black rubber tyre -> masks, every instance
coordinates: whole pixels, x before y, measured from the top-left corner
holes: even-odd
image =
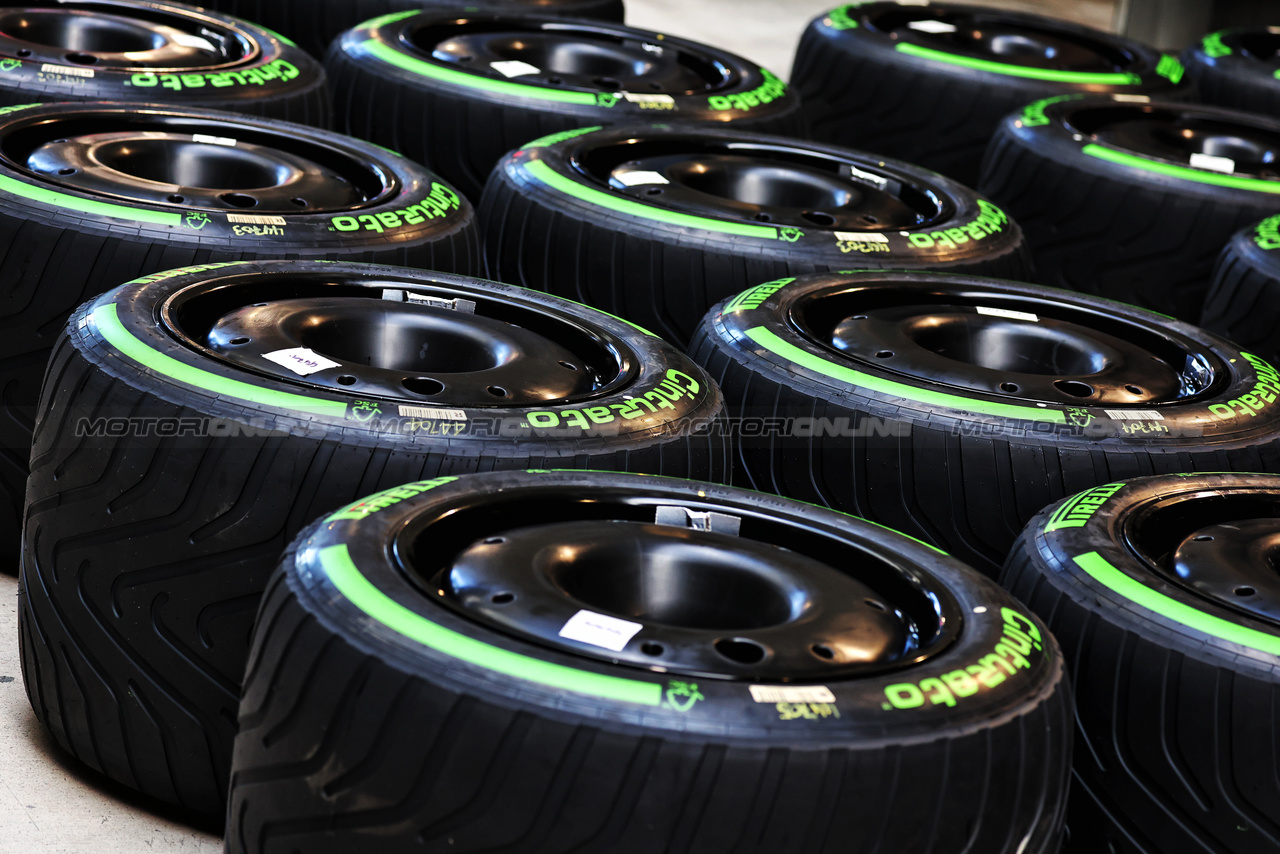
[[[574,129],[654,121],[714,123],[727,129],[799,135],[803,125],[797,98],[780,78],[741,57],[707,45],[618,24],[549,18],[427,12],[387,16],[359,26],[334,43],[327,57],[339,124],[353,135],[389,146],[441,173],[475,201],[496,163],[508,152],[536,138]]]
[[[1049,507],[1032,520],[1016,544],[1001,578],[1003,584],[1045,620],[1065,651],[1077,697],[1074,779],[1068,817],[1071,842],[1063,851],[1126,854],[1262,854],[1280,848],[1280,772],[1274,699],[1280,689],[1280,599],[1274,568],[1267,560],[1280,527],[1280,478],[1267,475],[1204,474],[1141,478],[1100,487]]]
[[[567,301],[497,283],[402,268],[305,262],[265,262],[174,270],[119,288],[78,309],[53,355],[37,430],[25,519],[20,623],[25,679],[35,714],[64,748],[110,777],[156,797],[209,813],[223,809],[241,680],[259,594],[285,546],[306,524],[361,495],[416,479],[478,471],[546,466],[663,472],[712,480],[728,479],[724,431],[696,429],[721,417],[722,396],[701,370],[672,346],[627,324]]]
[[[1228,244],[1218,262],[1203,311],[1202,326],[1222,335],[1274,363],[1280,363],[1280,215],[1236,233]]]
[[[1071,97],[1039,102],[1006,119],[993,140],[984,163],[979,190],[1001,205],[1022,225],[1043,283],[1123,300],[1193,322],[1198,321],[1214,263],[1234,231],[1280,210],[1280,176],[1270,162],[1280,151],[1280,120],[1219,108]],[[1232,155],[1240,173],[1230,174],[1188,165],[1191,156],[1216,152]]]
[[[418,165],[363,142],[302,126],[209,111],[173,111],[158,106],[140,112],[136,106],[63,104],[11,109],[0,115],[0,187],[6,198],[0,210],[0,290],[6,297],[0,316],[0,403],[0,555],[0,568],[16,572],[19,520],[40,385],[53,343],[72,310],[84,301],[134,278],[185,265],[267,258],[308,258],[389,263],[475,275],[484,271],[473,209],[457,192]],[[272,165],[254,162],[255,152],[271,158],[297,154],[310,160],[315,171],[300,176],[309,183],[269,187],[270,179],[258,180]],[[366,202],[300,207],[278,194],[305,186],[337,201],[366,198]],[[132,161],[111,133],[178,135],[167,143],[137,137],[145,162]],[[183,176],[200,185],[227,179],[221,191],[184,186]],[[315,183],[323,169],[334,170],[346,182]],[[71,144],[40,145],[64,132]],[[81,145],[104,144],[91,159]],[[27,153],[39,150],[42,158],[33,169]],[[174,183],[160,182],[167,168]]]
[[[292,37],[315,56],[322,56],[334,39],[346,30],[379,16],[411,10],[438,8],[456,11],[460,5],[449,0],[202,0],[203,5],[260,22]],[[479,9],[490,11],[524,12],[621,22],[624,16],[623,0],[476,0],[465,5],[467,11]]]
[[[272,579],[258,621],[236,747],[227,840],[229,854],[448,851],[753,854],[813,852],[1055,853],[1069,762],[1070,698],[1055,641],[995,584],[922,544],[860,520],[763,495],[687,481],[591,473],[539,472],[428,481],[367,500],[304,531]],[[600,645],[555,636],[563,615],[535,635],[486,620],[419,585],[430,574],[457,577],[460,552],[481,538],[519,537],[565,519],[592,519],[582,527],[601,539],[660,542],[710,554],[722,574],[702,596],[667,602],[625,590],[631,571],[700,589],[707,566],[669,552],[604,561],[518,554],[487,577],[527,588],[563,568],[584,583],[557,604],[575,620],[622,620],[632,635],[617,655],[631,659],[684,654],[692,669],[612,662]],[[933,652],[849,666],[878,621],[897,623],[868,602],[812,595],[788,617],[762,616],[788,581],[783,561],[814,561],[811,573],[867,585],[880,609],[919,594],[893,595],[889,578],[915,580],[903,588],[936,590],[942,604],[922,621],[921,644],[928,647],[940,612],[962,623],[950,644],[933,643]],[[805,643],[837,619],[852,642],[824,660]],[[752,677],[775,657],[808,660],[805,680]],[[392,541],[425,543],[434,543],[402,564],[386,551]],[[684,507],[711,513],[711,532],[688,530]],[[760,556],[754,566],[714,558],[721,545]],[[741,662],[755,636],[771,650],[760,665]],[[716,532],[716,515],[741,522],[736,536]],[[675,529],[655,506],[676,510]],[[634,598],[642,611],[616,606]],[[711,649],[734,648],[736,660]]]
[[[689,351],[720,383],[738,430],[736,483],[857,514],[932,543],[994,576],[1023,525],[1048,503],[1100,483],[1143,474],[1200,471],[1280,471],[1280,375],[1264,361],[1203,330],[1109,300],[1027,284],[940,274],[869,271],[778,280],[719,304],[703,321]]]
[[[1004,116],[1040,98],[1080,92],[1146,95],[1176,99],[1190,94],[1178,59],[1123,37],[1044,16],[958,4],[873,2],[841,6],[812,21],[801,38],[791,79],[799,93],[813,139],[872,151],[933,169],[968,185],[975,185],[987,145]]]
[[[1031,269],[1019,227],[998,208],[963,186],[915,166],[847,150],[764,135],[657,126],[598,131],[536,141],[504,159],[492,176],[479,206],[490,272],[495,278],[564,295],[635,321],[677,343],[687,342],[710,305],[755,284],[775,277],[849,268],[930,268],[1023,279]],[[626,183],[656,173],[660,183]]]
[[[25,0],[0,7],[0,107],[46,102],[87,101],[123,101],[233,111],[328,128],[333,118],[325,70],[316,60],[288,40],[264,28],[228,16],[160,0]]]
[[[1230,29],[1213,33],[1183,52],[1183,58],[1189,78],[1194,82],[1203,102],[1276,117],[1280,115],[1280,26]]]

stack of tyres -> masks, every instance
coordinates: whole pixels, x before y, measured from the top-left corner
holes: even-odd
[[[453,12],[461,5],[443,0],[202,0],[202,5],[259,22],[291,37],[313,56],[322,56],[335,38],[345,31],[373,18],[390,14],[433,8]],[[623,0],[476,0],[465,4],[465,12],[551,15],[622,22],[624,15]]]
[[[30,0],[0,5],[0,107],[50,102],[107,100],[156,103],[193,108],[227,110],[329,128],[333,113],[324,68],[290,41],[262,27],[224,15],[173,3],[144,0]]]
[[[1207,103],[1273,116],[1280,114],[1280,27],[1257,27],[1253,28],[1235,28],[1212,33],[1182,53],[1188,75],[1195,84],[1202,100]]]
[[[545,294],[466,277],[383,266],[295,261],[208,265],[146,277],[82,305],[67,324],[51,358],[33,452],[24,538],[21,642],[27,689],[37,716],[65,749],[111,778],[158,798],[211,814],[222,811],[248,639],[263,586],[288,542],[309,522],[378,489],[469,472],[546,467],[630,470],[724,482],[729,477],[724,431],[702,428],[722,418],[722,397],[700,368],[668,343],[614,318]]]
[[[648,122],[713,124],[728,131],[798,134],[804,126],[796,96],[775,74],[727,51],[664,34],[604,22],[476,13],[465,16],[433,10],[390,15],[365,23],[336,40],[326,58],[340,124],[348,133],[391,147],[439,172],[475,200],[497,161],[509,151],[537,138],[574,129]]]
[[[473,208],[449,185],[414,163],[368,143],[300,125],[215,111],[103,102],[12,107],[0,116],[0,188],[7,194],[0,216],[0,290],[6,297],[0,317],[0,381],[5,391],[0,437],[0,547],[10,567],[16,558],[20,511],[40,385],[53,343],[76,305],[122,283],[177,267],[267,258],[315,259],[390,263],[469,274],[483,271]]]
[[[1191,94],[1178,59],[1117,35],[1038,15],[959,4],[928,2],[863,2],[838,7],[811,22],[799,44],[792,81],[800,93],[813,138],[869,151],[919,164],[972,186],[977,180],[984,151],[1004,116],[1030,102],[1047,97],[1081,93],[1185,99]]]
[[[1241,231],[1232,237],[1216,266],[1211,287],[1205,299],[1202,322],[1205,327],[1241,344],[1273,363],[1280,363],[1280,216],[1274,216]]]

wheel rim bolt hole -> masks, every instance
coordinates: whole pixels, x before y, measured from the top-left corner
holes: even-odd
[[[559,364],[563,367],[569,370],[573,371],[577,371],[578,367],[568,362],[564,361],[560,361]]]
[[[829,646],[825,644],[815,644],[810,647],[812,653],[819,658],[829,661],[834,660],[835,656],[834,650]]]
[[[725,638],[715,642],[714,647],[715,651],[723,657],[736,663],[745,665],[756,664],[764,660],[767,655],[767,650],[757,642],[739,638]]]
[[[508,392],[506,389],[499,386],[488,386],[486,390],[489,394],[500,398],[504,398],[508,396]]]
[[[640,649],[643,654],[653,657],[662,656],[665,652],[665,648],[661,644],[650,641],[641,644]]]
[[[1015,393],[1019,390],[1019,386],[1015,383],[1011,382],[1003,382],[1000,386],[1001,390],[1008,393]]]
[[[1194,538],[1194,541],[1199,542],[1204,542],[1213,541],[1214,537],[1210,535],[1201,535]]]
[[[251,339],[247,337],[238,337],[230,340],[230,344],[236,346],[240,346],[245,344],[250,343]]]
[[[308,206],[308,202],[306,200],[299,198],[291,198],[291,203],[300,208],[304,208]]]
[[[870,599],[863,600],[866,605],[876,610],[883,612],[888,612],[888,607],[884,604],[876,600]]]
[[[356,377],[349,375],[342,375],[337,378],[337,382],[341,385],[346,386],[354,385],[357,381]]]
[[[1061,391],[1073,397],[1082,398],[1087,398],[1092,396],[1095,391],[1093,387],[1085,383],[1073,380],[1059,380],[1054,383],[1055,387]]]
[[[234,207],[242,209],[256,207],[259,202],[255,197],[241,193],[223,193],[218,198],[223,202]]]
[[[180,195],[174,194],[167,197],[167,198],[170,203],[179,204],[185,202],[185,198]]]
[[[500,605],[509,604],[515,600],[515,595],[509,592],[503,592],[492,595],[490,600],[493,604]]]
[[[506,539],[503,537],[492,537],[484,540],[481,542],[485,545],[499,545],[505,543]]]
[[[894,357],[894,352],[889,350],[882,350],[875,353],[875,358],[885,359]]]
[[[772,216],[765,212],[759,212],[754,216],[755,220],[762,222],[772,222]]]
[[[1257,591],[1252,587],[1246,586],[1243,586],[1235,588],[1234,592],[1237,596],[1246,597],[1253,596]]]
[[[659,187],[651,187],[646,190],[646,194],[651,196],[655,196],[663,194],[663,189]]]
[[[1128,384],[1123,388],[1131,394],[1135,395],[1135,396],[1143,394],[1143,389],[1135,385],[1131,384]]]
[[[31,51],[27,49],[19,49],[16,55],[21,58],[25,58],[31,56]]]

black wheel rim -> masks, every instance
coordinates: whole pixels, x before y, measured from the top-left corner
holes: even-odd
[[[488,627],[563,652],[656,671],[723,679],[809,682],[879,673],[908,667],[945,649],[959,631],[960,615],[952,597],[927,574],[903,566],[894,557],[812,528],[709,502],[656,496],[639,489],[593,486],[589,500],[566,489],[530,489],[504,500],[461,505],[410,523],[395,540],[393,552],[404,573],[433,601]],[[607,648],[566,629],[584,612],[642,625],[632,636]]]
[[[1156,105],[1124,104],[1078,108],[1070,112],[1067,121],[1069,129],[1098,143],[1179,164],[1269,179],[1280,178],[1280,131],[1207,111],[1186,110]]]
[[[157,112],[139,113],[85,111],[33,118],[10,126],[0,144],[0,156],[10,168],[39,178],[43,182],[105,198],[167,206],[264,214],[331,213],[358,209],[391,197],[400,186],[387,168],[350,150],[327,142],[225,120],[203,119]]]
[[[1132,510],[1125,520],[1122,531],[1130,548],[1159,576],[1203,598],[1239,613],[1280,627],[1280,491],[1249,490],[1228,488],[1169,496],[1151,501]]]
[[[1280,68],[1280,28],[1272,28],[1249,30],[1229,30],[1220,34],[1222,44],[1250,58]]]
[[[932,290],[917,286],[859,288],[838,286],[806,295],[792,303],[788,319],[802,335],[848,360],[914,379],[996,396],[1067,406],[1153,406],[1186,402],[1205,395],[1222,383],[1226,367],[1208,350],[1186,338],[1155,326],[1117,318],[1098,310],[975,288]]]
[[[901,6],[865,15],[866,26],[898,42],[978,59],[1055,71],[1090,73],[1123,73],[1134,64],[1136,58],[1120,45],[1055,25],[1053,21],[1003,13],[998,11],[930,4],[916,7]]]
[[[363,278],[354,274],[336,273],[331,276],[277,276],[196,286],[179,291],[164,302],[159,318],[172,336],[191,349],[236,368],[292,384],[358,396],[441,407],[482,408],[545,405],[585,401],[615,392],[635,379],[637,356],[623,341],[553,310],[520,304],[473,289],[404,278]]]
[[[836,154],[780,144],[686,137],[647,139],[639,138],[577,148],[570,157],[573,168],[596,183],[644,202],[677,211],[721,216],[798,228],[870,233],[927,226],[946,219],[955,209],[944,193],[924,180],[877,161],[856,162]]]
[[[150,71],[214,70],[256,58],[260,51],[256,44],[230,28],[191,9],[191,15],[177,15],[153,8],[89,2],[66,7],[33,3],[23,7],[0,10],[0,55],[19,59],[92,68],[143,69]]]
[[[714,93],[732,80],[732,72],[722,63],[684,43],[674,44],[656,35],[599,25],[513,18],[473,18],[415,24],[411,21],[399,34],[400,45],[423,58],[502,80],[510,79],[561,89],[591,92],[619,92],[670,96]]]

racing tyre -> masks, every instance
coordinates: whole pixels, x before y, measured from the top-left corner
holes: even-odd
[[[1215,261],[1235,231],[1280,210],[1280,120],[1213,107],[1071,96],[1036,103],[1004,120],[985,159],[979,190],[1004,207],[1024,228],[1042,283],[1120,299],[1195,323],[1199,318]]]
[[[1216,267],[1212,285],[1205,302],[1202,323],[1204,327],[1220,334],[1257,353],[1273,363],[1280,359],[1280,215],[1266,220],[1254,227],[1238,232],[1228,244]]]
[[[759,282],[787,275],[853,268],[934,268],[1021,279],[1031,272],[1019,227],[994,205],[956,182],[910,165],[852,151],[776,137],[706,129],[636,127],[549,137],[527,145],[505,158],[492,176],[479,206],[490,273],[496,278],[563,295],[626,317],[678,343],[687,342],[703,315],[714,303]]]
[[[1183,58],[1189,76],[1194,82],[1204,102],[1271,116],[1280,116],[1280,26],[1230,29],[1213,33],[1184,51]]]
[[[163,106],[59,104],[8,109],[0,115],[0,274],[0,390],[0,553],[9,556],[0,566],[16,571],[19,520],[40,385],[52,344],[77,304],[134,278],[185,265],[264,258],[313,258],[391,263],[470,274],[484,270],[472,208],[457,192],[421,167],[370,144],[302,126],[211,111],[175,111]]]
[[[292,42],[264,28],[224,15],[169,2],[148,0],[25,0],[0,7],[0,107],[46,102],[87,101],[126,101],[238,112],[326,127],[333,118],[324,67]]]
[[[240,685],[258,596],[285,546],[307,523],[366,493],[417,479],[475,471],[546,466],[658,472],[722,481],[728,478],[724,430],[699,430],[721,416],[722,396],[701,370],[672,346],[621,321],[557,298],[483,280],[380,266],[303,262],[203,266],[148,277],[99,297],[76,311],[52,358],[33,454],[24,533],[21,622],[25,677],[35,713],[64,748],[112,778],[156,797],[209,813],[223,808]]]
[[[1181,471],[1280,471],[1280,376],[1268,363],[1203,330],[1119,303],[1041,286],[952,275],[872,271],[784,279],[758,286],[712,309],[688,351],[721,383],[737,434],[739,484],[858,514],[934,544],[994,576],[1023,525],[1047,504],[1086,488],[1130,476]]]
[[[202,4],[254,21],[258,21],[292,37],[314,56],[322,56],[335,38],[347,30],[375,17],[404,11],[437,8],[457,10],[459,5],[445,0],[202,0]],[[622,22],[624,15],[623,0],[476,0],[466,4],[467,11],[483,10],[563,16]]]
[[[1271,475],[1204,474],[1151,477],[1107,484],[1053,505],[1034,518],[1016,544],[1001,578],[1003,584],[1045,620],[1065,651],[1077,697],[1075,761],[1068,819],[1071,841],[1064,851],[1127,854],[1262,854],[1280,848],[1280,748],[1274,700],[1280,687],[1280,584],[1271,559],[1280,536],[1280,478]]]
[[[1179,60],[1131,40],[1102,31],[1038,15],[958,4],[873,2],[841,6],[811,21],[799,44],[792,81],[799,92],[813,139],[866,149],[925,166],[972,186],[977,180],[985,148],[1004,116],[1040,98],[1073,93],[1144,95],[1177,99],[1188,94]]]
[[[599,473],[525,472],[430,480],[358,502],[303,531],[272,578],[259,617],[236,744],[227,840],[230,854],[509,850],[625,854],[693,849],[708,854],[798,854],[805,851],[1055,853],[1069,765],[1070,710],[1059,650],[1041,624],[989,580],[922,544],[864,521],[755,493],[680,480]]]
[[[579,20],[475,14],[461,19],[456,13],[430,11],[387,16],[359,26],[334,43],[325,61],[332,77],[339,120],[350,134],[391,147],[441,173],[475,200],[500,157],[533,139],[572,129],[654,121],[714,123],[729,130],[798,134],[803,126],[797,98],[778,77],[741,57],[700,43],[615,24]]]

